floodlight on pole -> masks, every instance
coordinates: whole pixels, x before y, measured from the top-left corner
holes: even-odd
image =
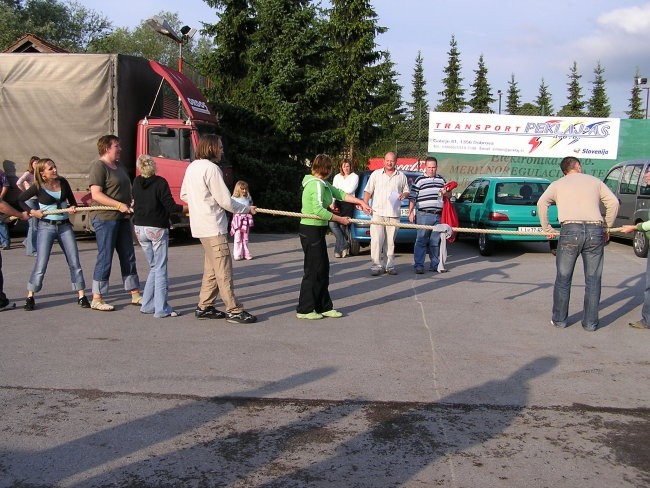
[[[155,31],[163,35],[172,39],[177,43],[182,43],[181,37],[177,35],[171,26],[168,21],[159,16],[155,16],[148,19],[147,22]]]
[[[196,33],[196,29],[184,26],[180,29],[181,33],[180,36],[176,33],[168,22],[168,21],[159,16],[155,16],[148,19],[147,22],[155,31],[171,39],[179,45],[178,71],[182,73],[183,71],[183,57],[182,53],[183,45],[189,41]]]
[[[502,98],[502,90],[499,89],[497,92],[498,96],[498,114],[501,114]]]

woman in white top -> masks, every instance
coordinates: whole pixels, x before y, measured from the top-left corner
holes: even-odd
[[[26,249],[26,256],[36,256],[36,252],[37,248],[36,244],[37,220],[35,217],[31,217],[28,221],[28,230],[26,238],[23,243]],[[16,183],[17,188],[21,191],[21,193],[25,191],[34,184],[34,165],[40,158],[37,156],[32,156],[29,161],[27,170],[23,173]],[[32,209],[39,209],[35,199],[27,201],[26,204]]]
[[[349,160],[343,159],[340,166],[340,172],[334,176],[332,185],[336,188],[343,190],[346,194],[350,194],[354,196],[359,182],[358,175],[352,171],[351,165]],[[349,254],[350,244],[349,229],[347,225],[341,224],[330,219],[329,225],[332,232],[336,238],[334,257],[337,258],[347,257]],[[331,207],[334,212],[342,216],[352,217],[354,212],[354,205],[350,203],[334,200]]]

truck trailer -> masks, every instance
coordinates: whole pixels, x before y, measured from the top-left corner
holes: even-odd
[[[0,53],[0,161],[12,185],[6,200],[14,206],[19,192],[14,182],[25,171],[31,155],[50,158],[56,163],[60,174],[68,179],[81,205],[89,203],[88,171],[90,163],[98,158],[97,141],[102,135],[113,134],[119,137],[122,147],[121,163],[133,179],[136,175],[136,160],[140,154],[150,154],[156,162],[159,175],[166,178],[177,203],[182,203],[179,197],[181,183],[187,166],[194,158],[194,151],[200,135],[217,132],[217,120],[201,92],[191,80],[181,73],[156,62],[133,56],[113,54]],[[91,230],[87,211],[73,215],[73,223],[77,231]],[[227,182],[232,179],[230,167],[221,166]],[[173,228],[187,226],[187,218],[171,224]]]

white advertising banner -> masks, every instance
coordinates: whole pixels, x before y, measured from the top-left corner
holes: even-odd
[[[428,153],[457,153],[487,155],[561,158],[571,155],[581,158],[600,159],[617,159],[620,119],[614,118],[520,116],[510,115],[463,113],[430,112],[428,149]]]

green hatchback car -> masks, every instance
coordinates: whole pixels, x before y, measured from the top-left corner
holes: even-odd
[[[550,180],[539,178],[513,177],[480,177],[471,182],[454,203],[459,218],[459,227],[540,233],[537,235],[527,235],[472,233],[465,233],[464,237],[477,235],[479,252],[482,256],[490,256],[498,243],[508,241],[548,241],[540,225],[536,207],[538,199],[550,184]],[[560,225],[557,219],[557,208],[553,204],[549,209],[549,220],[552,226],[559,231]],[[550,251],[554,251],[557,245],[557,240],[549,240]]]

